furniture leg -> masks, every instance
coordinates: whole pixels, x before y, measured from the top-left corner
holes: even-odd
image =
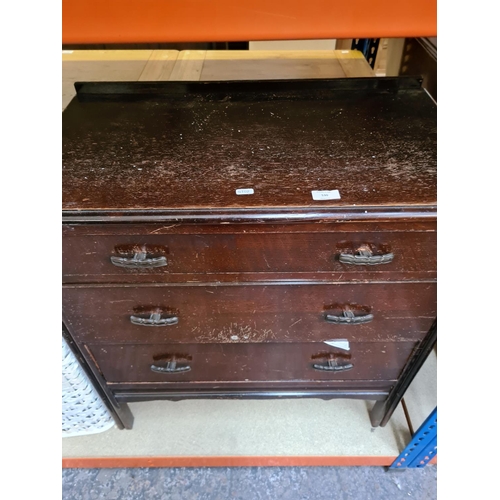
[[[436,342],[437,336],[437,320],[435,320],[424,340],[416,347],[417,351],[405,368],[397,384],[393,387],[386,400],[377,402],[374,406],[370,413],[371,422],[373,427],[385,426],[389,420],[397,406],[400,402],[404,394],[430,353]]]

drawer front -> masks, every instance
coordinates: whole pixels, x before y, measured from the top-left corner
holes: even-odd
[[[84,342],[147,344],[166,343],[247,343],[270,342],[321,342],[334,339],[346,339],[350,341],[382,341],[417,340],[423,338],[429,329],[436,314],[436,285],[432,283],[387,283],[329,285],[187,286],[141,286],[63,287],[63,310],[65,322],[75,337]]]
[[[175,382],[263,381],[267,382],[290,381],[389,380],[396,380],[417,344],[409,342],[389,342],[385,343],[353,343],[349,352],[314,343],[306,344],[173,344],[151,345],[93,345],[87,346],[99,369],[108,383]]]
[[[93,228],[73,226],[65,228],[63,236],[63,279],[64,283],[139,282],[232,281],[291,278],[290,273],[296,273],[299,279],[359,280],[376,279],[434,279],[436,270],[436,233],[432,231],[343,231],[336,226],[334,232],[278,232],[260,233],[240,228],[237,232],[212,228],[218,234],[209,234],[206,227],[203,233],[195,234],[198,228],[185,229],[191,234],[155,234],[155,227],[142,227],[128,228],[100,226]]]

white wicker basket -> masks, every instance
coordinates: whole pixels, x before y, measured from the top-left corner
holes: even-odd
[[[78,436],[102,432],[111,428],[114,424],[114,420],[107,409],[74,355],[63,338],[62,343],[62,437]]]

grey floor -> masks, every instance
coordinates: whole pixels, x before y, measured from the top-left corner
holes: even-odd
[[[391,500],[396,499],[433,500],[437,499],[437,466],[428,466],[422,469],[408,469],[404,471],[390,471],[382,467],[273,467],[205,468],[63,469],[63,500],[122,500],[219,500],[232,499],[251,500],[255,499],[320,500]]]

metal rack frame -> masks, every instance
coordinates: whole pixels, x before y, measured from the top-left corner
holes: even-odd
[[[421,468],[427,465],[437,454],[437,406],[419,428],[412,437],[410,442],[396,459],[389,469]]]
[[[185,0],[181,2],[172,0],[86,0],[62,0],[62,44],[102,44],[190,42],[229,42],[269,40],[327,39],[399,37],[429,37],[437,35],[437,0],[389,0],[345,2],[341,0],[311,0],[307,2],[300,0],[220,0]]]

